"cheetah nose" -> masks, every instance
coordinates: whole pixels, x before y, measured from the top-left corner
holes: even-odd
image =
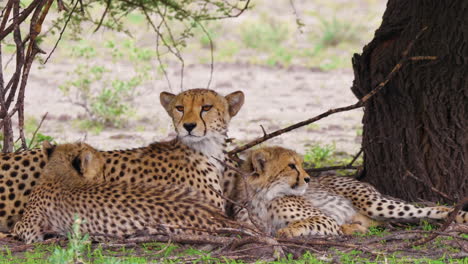
[[[189,133],[196,127],[196,123],[184,123],[183,126]]]
[[[311,182],[310,181],[310,177],[306,177],[305,179],[304,177],[304,181],[307,183]]]

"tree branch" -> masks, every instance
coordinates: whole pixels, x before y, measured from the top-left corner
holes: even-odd
[[[394,66],[390,73],[386,76],[385,80],[378,84],[374,89],[359,100],[354,104],[342,107],[331,109],[325,112],[314,117],[276,131],[258,138],[242,146],[236,148],[227,153],[231,156],[246,150],[265,141],[278,136],[282,134],[317,121],[322,119],[330,115],[341,112],[352,110],[364,106],[366,102],[374,96],[385,87],[388,82],[396,75],[407,62],[415,61],[428,60],[435,60],[438,58],[435,56],[416,56],[408,58],[406,57],[415,40],[417,40],[421,35],[427,28],[427,26],[421,30],[413,41],[409,44],[407,48],[403,54],[403,58]]]
[[[349,169],[356,170],[360,168],[359,166],[353,166],[354,163],[361,154],[362,154],[363,150],[362,147],[359,151],[348,164],[344,165],[334,166],[324,167],[318,168],[314,168],[306,169],[306,172],[310,174],[311,173],[315,172],[319,172],[335,170],[344,170]]]

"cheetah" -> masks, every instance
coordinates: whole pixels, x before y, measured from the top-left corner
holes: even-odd
[[[70,231],[76,215],[81,220],[80,231],[84,233],[89,233],[93,239],[107,236],[122,238],[144,232],[148,234],[164,233],[177,234],[183,233],[196,234],[202,234],[213,228],[227,227],[230,222],[219,209],[204,202],[199,193],[186,186],[168,185],[155,186],[122,182],[113,182],[105,181],[103,172],[104,160],[99,152],[85,143],[66,144],[53,146],[46,142],[43,147],[48,156],[48,160],[38,184],[33,190],[23,216],[15,225],[12,233],[27,243],[31,243],[43,240],[46,233],[65,235]]]
[[[361,182],[350,177],[331,175],[324,175],[317,178],[317,182],[318,188],[329,191],[331,193],[342,196],[351,201],[353,205],[361,214],[373,219],[381,221],[385,221],[392,220],[402,222],[410,222],[419,219],[433,219],[438,220],[447,218],[448,214],[454,209],[452,208],[443,206],[423,207],[418,207],[409,203],[382,194],[374,187],[367,183]],[[468,223],[468,211],[460,210],[455,218],[455,223]]]
[[[366,232],[369,226],[380,224],[376,221],[394,220],[401,221],[424,218],[435,219],[444,219],[452,209],[447,207],[425,207],[419,208],[408,203],[397,201],[393,198],[383,196],[373,187],[348,177],[338,176],[325,176],[318,178],[310,178],[302,166],[302,158],[294,151],[280,147],[264,147],[250,152],[247,159],[242,166],[243,170],[249,173],[246,183],[253,193],[248,203],[251,207],[255,217],[267,225],[267,231],[278,236],[293,237],[309,235],[334,235],[351,234],[355,232]],[[238,184],[236,191],[238,195],[237,200],[246,200],[247,196],[244,184]],[[246,210],[241,210],[236,214],[236,219],[245,222],[249,222]],[[457,223],[466,223],[468,213],[461,211],[456,218]]]
[[[214,91],[206,89],[191,89],[176,95],[162,91],[160,98],[161,103],[173,121],[178,138],[168,142],[156,142],[144,147],[125,150],[100,151],[104,163],[103,176],[106,181],[132,183],[188,186],[201,193],[202,197],[209,203],[223,210],[225,209],[225,201],[220,195],[222,191],[223,177],[220,164],[214,158],[225,159],[225,143],[229,122],[238,112],[244,103],[244,94],[239,91],[223,96]],[[32,149],[17,153],[0,154],[0,232],[8,232],[23,213],[31,192],[37,184],[48,161],[48,155],[39,149]]]

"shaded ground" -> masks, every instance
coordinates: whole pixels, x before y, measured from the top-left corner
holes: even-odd
[[[35,263],[50,263],[45,259],[58,260],[57,248],[63,247],[72,252],[76,262],[109,263],[116,263],[117,259],[122,263],[218,263],[222,262],[235,263],[263,263],[273,261],[277,263],[451,263],[466,263],[468,255],[468,239],[466,235],[466,226],[452,225],[442,233],[432,229],[436,226],[426,224],[421,228],[395,228],[389,225],[386,229],[372,229],[370,235],[338,238],[324,237],[310,237],[290,240],[286,239],[279,239],[275,240],[264,237],[228,237],[218,238],[207,236],[198,237],[183,245],[177,243],[184,240],[183,236],[169,238],[163,235],[158,236],[129,238],[125,241],[116,241],[88,246],[81,244],[81,248],[70,244],[63,240],[54,239],[34,245],[24,245],[9,239],[0,240],[0,246],[7,246],[11,249],[0,257],[0,262],[20,262],[29,261]],[[439,236],[427,241],[435,232]],[[69,260],[63,256],[62,261]],[[154,241],[169,242],[167,244]],[[281,256],[278,260],[276,256]]]

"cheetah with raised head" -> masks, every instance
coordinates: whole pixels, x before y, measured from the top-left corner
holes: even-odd
[[[158,184],[164,185],[173,184],[188,186],[200,192],[203,198],[209,203],[224,210],[225,201],[219,194],[222,190],[222,174],[219,163],[212,158],[214,156],[223,160],[224,156],[225,141],[230,120],[237,114],[244,102],[244,96],[242,92],[234,92],[226,96],[220,95],[214,91],[205,89],[192,89],[176,95],[164,92],[160,94],[160,101],[172,119],[178,135],[174,141],[154,143],[144,147],[126,150],[104,151],[100,152],[105,164],[103,170],[103,176],[106,181],[114,182],[121,181],[131,183]],[[48,156],[39,149],[34,149],[16,153],[0,154],[0,231],[7,232],[22,215],[30,194],[40,178],[44,167],[48,161]]]
[[[178,233],[203,234],[207,230],[229,226],[230,221],[225,217],[219,209],[204,202],[200,194],[187,186],[167,185],[152,186],[139,183],[135,184],[124,182],[105,182],[103,173],[104,161],[100,153],[85,143],[66,144],[53,146],[45,142],[43,148],[48,157],[48,161],[42,173],[39,183],[33,190],[23,216],[14,226],[13,233],[27,243],[42,241],[46,232],[65,235],[70,231],[76,215],[82,220],[80,228],[83,233],[90,233],[91,237],[100,240],[105,236],[120,238],[142,232],[151,234],[160,233],[180,234]]]
[[[374,187],[347,177],[335,176],[325,176],[317,179],[309,177],[302,167],[302,159],[298,154],[291,150],[279,147],[264,147],[250,152],[248,158],[243,165],[243,170],[251,174],[246,182],[254,193],[247,201],[256,217],[266,224],[270,232],[279,236],[293,237],[308,235],[331,235],[350,234],[354,232],[365,232],[370,225],[377,224],[371,219],[380,220],[396,220],[400,221],[425,218],[436,219],[444,219],[453,208],[441,207],[419,207],[382,196]],[[246,200],[245,186],[241,183],[236,186],[239,200]],[[456,218],[457,223],[466,223],[468,217],[467,212],[461,211]],[[241,211],[235,216],[239,221],[249,222],[245,209]]]

